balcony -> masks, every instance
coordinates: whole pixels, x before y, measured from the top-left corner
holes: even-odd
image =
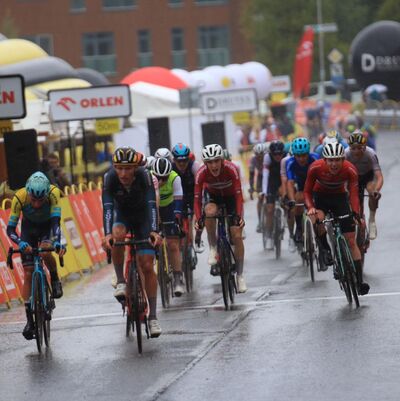
[[[93,69],[103,73],[106,75],[111,75],[116,73],[116,55],[97,55],[93,56],[82,56],[83,66],[85,67]]]

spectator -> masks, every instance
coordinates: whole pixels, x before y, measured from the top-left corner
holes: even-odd
[[[60,165],[59,158],[56,153],[50,153],[46,158],[42,160],[41,165],[41,169],[46,175],[51,183],[52,184],[58,186],[62,191],[66,185],[67,186],[71,185],[70,181]]]

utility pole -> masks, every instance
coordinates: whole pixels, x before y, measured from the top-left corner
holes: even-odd
[[[319,75],[320,79],[319,88],[319,97],[324,101],[325,93],[324,88],[325,74],[324,51],[324,34],[322,29],[319,29],[318,32],[319,36],[318,40],[319,46]],[[323,23],[322,10],[322,5],[321,0],[317,0],[317,23],[320,27]]]

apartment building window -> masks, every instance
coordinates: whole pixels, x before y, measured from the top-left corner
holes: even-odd
[[[35,35],[26,35],[21,38],[31,41],[38,45],[45,51],[50,55],[54,55],[53,40],[53,36],[50,34],[39,34]]]
[[[81,12],[86,11],[86,1],[84,0],[70,0],[70,11],[73,12]]]
[[[182,28],[171,28],[171,39],[172,61],[172,68],[186,68],[186,51],[184,45],[184,32]]]
[[[103,9],[109,10],[130,9],[135,7],[137,2],[137,0],[102,0]]]
[[[86,33],[82,35],[83,56],[82,58],[84,67],[91,68],[101,72],[107,75],[116,74],[116,60],[114,40],[114,34],[111,32],[98,32],[96,33]]]
[[[198,5],[218,5],[225,4],[229,1],[227,0],[195,0],[195,3]]]
[[[169,7],[170,6],[174,7],[181,6],[183,5],[183,0],[168,0]]]
[[[151,66],[153,62],[153,56],[151,48],[151,36],[149,30],[139,30],[137,34],[138,36],[138,66],[141,67]]]
[[[229,43],[228,30],[227,26],[202,26],[198,28],[198,62],[200,69],[210,65],[227,65],[230,61],[230,56]]]

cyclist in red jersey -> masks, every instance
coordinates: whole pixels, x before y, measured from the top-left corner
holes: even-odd
[[[217,144],[212,144],[206,146],[202,151],[202,157],[205,164],[197,171],[195,182],[194,201],[194,207],[196,222],[195,227],[197,231],[205,225],[208,237],[210,251],[208,262],[211,266],[211,274],[216,275],[219,273],[216,269],[217,260],[216,239],[216,221],[213,219],[207,219],[203,220],[202,212],[203,202],[203,191],[205,191],[208,198],[204,207],[204,212],[206,217],[214,217],[217,213],[219,204],[225,204],[227,209],[228,214],[233,216],[230,220],[230,231],[235,253],[238,291],[245,292],[247,288],[243,275],[244,247],[242,235],[242,230],[244,226],[243,213],[243,200],[240,177],[236,168],[233,163],[224,159],[223,150],[221,146]]]
[[[304,191],[304,196],[308,215],[313,219],[314,224],[316,219],[322,221],[328,211],[338,216],[354,213],[355,217],[361,224],[366,224],[361,220],[360,213],[360,206],[358,192],[358,174],[355,166],[351,163],[344,159],[345,155],[344,148],[339,142],[326,144],[322,153],[323,159],[315,161],[310,167],[308,171]],[[350,217],[340,221],[342,231],[348,242],[355,265],[360,295],[366,295],[369,291],[369,285],[363,281],[362,274],[361,254],[356,242],[354,218]],[[324,261],[326,265],[332,264],[330,252],[325,232],[317,229],[317,233],[323,247]],[[349,194],[348,200],[347,190]]]

